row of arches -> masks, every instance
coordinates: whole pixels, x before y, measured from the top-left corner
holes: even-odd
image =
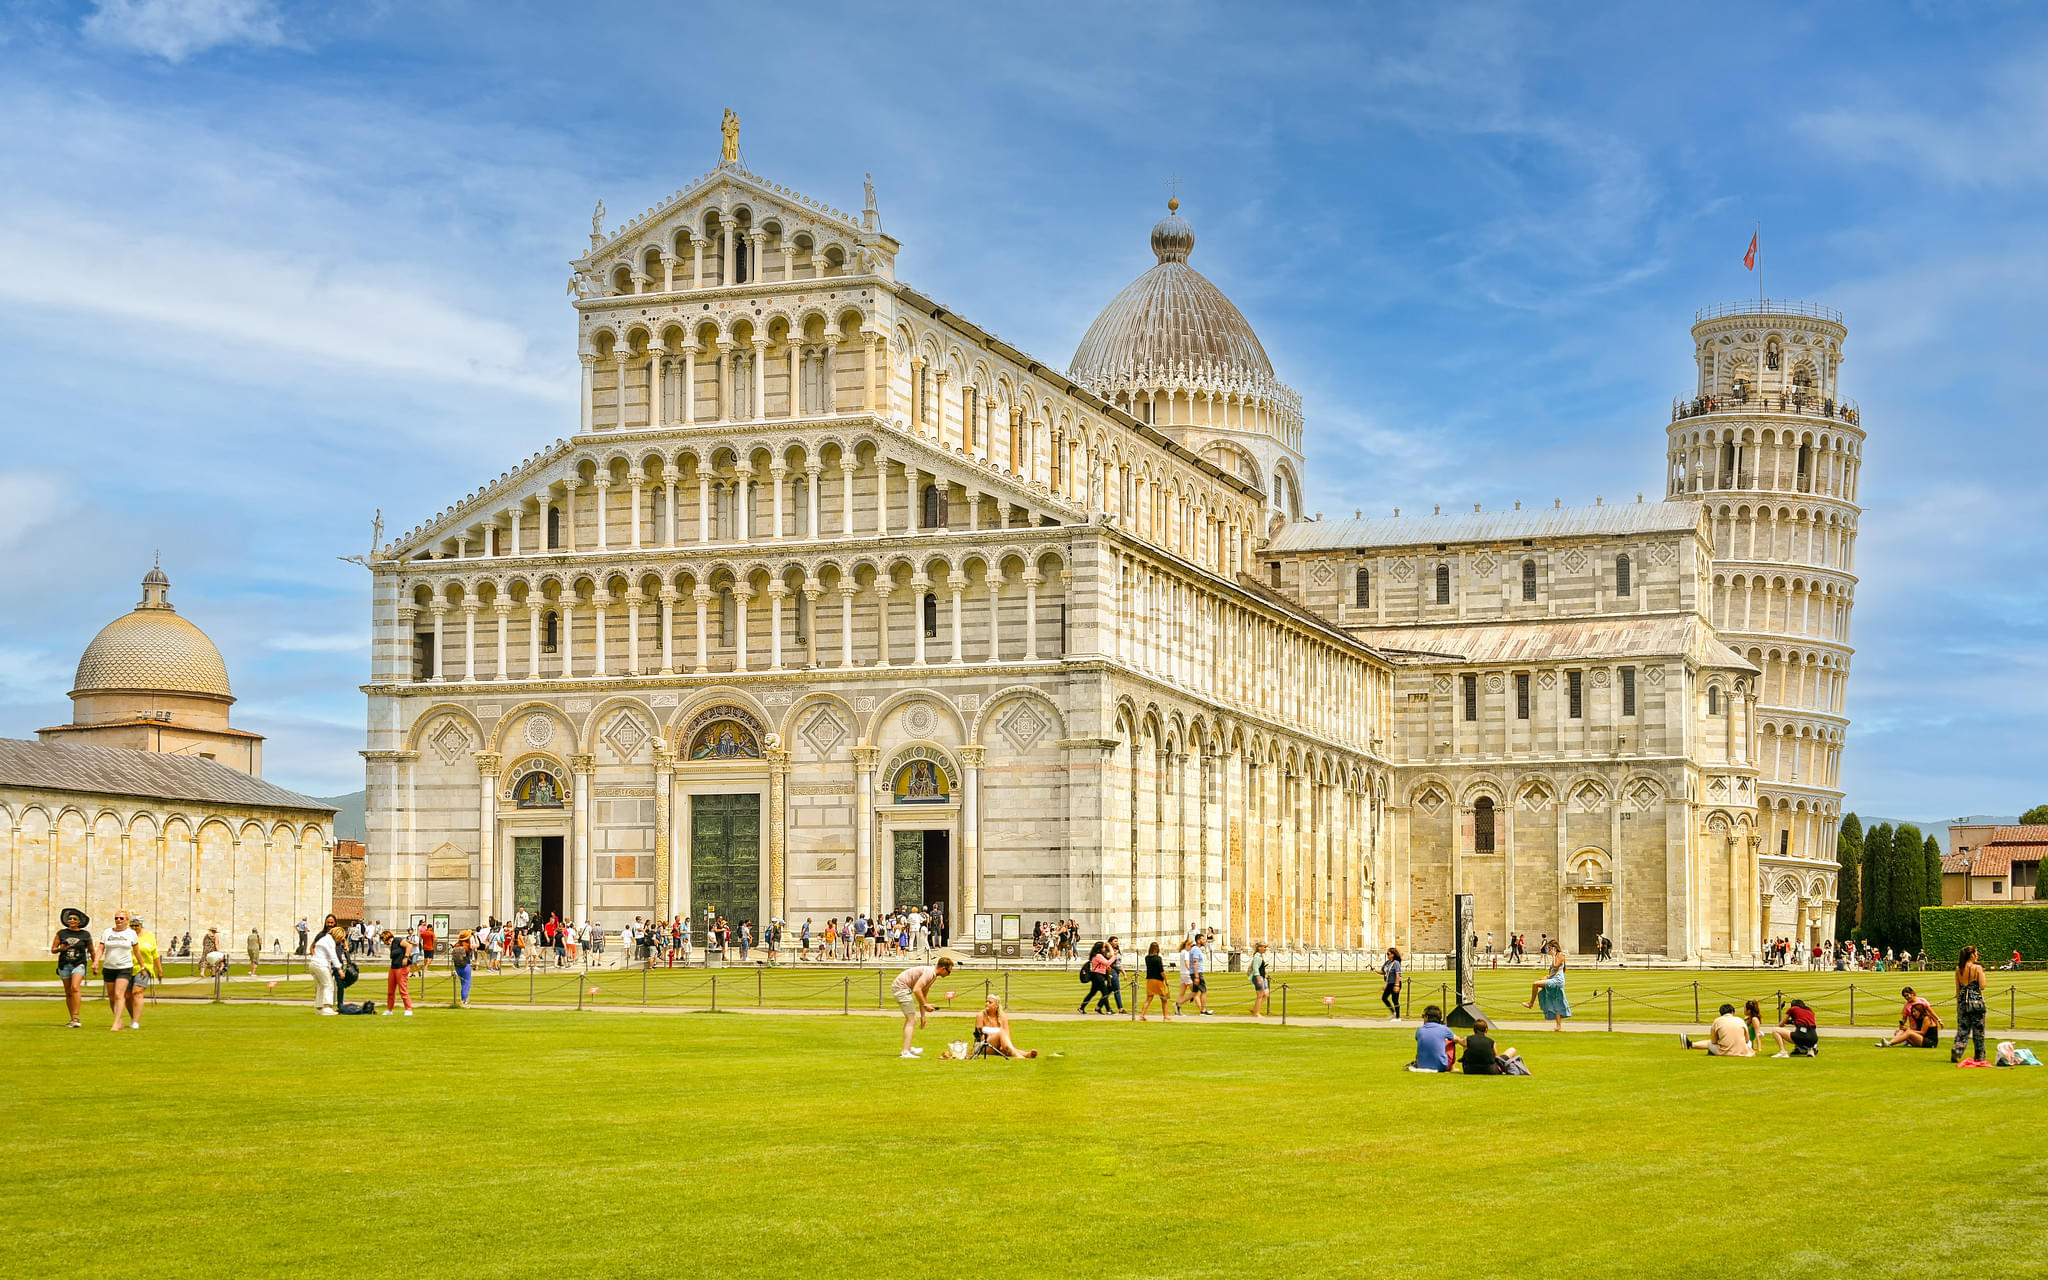
[[[331,898],[333,837],[323,815],[286,816],[214,813],[201,809],[158,809],[132,805],[47,805],[30,802],[0,805],[0,847],[12,891],[0,916],[0,955],[44,954],[62,908],[78,905],[102,928],[117,909],[142,914],[161,942],[190,931],[196,940],[211,927],[237,952],[253,927],[267,950],[274,938],[295,944],[294,924],[309,914],[316,923]]]
[[[1224,935],[1241,946],[1260,940],[1280,949],[1350,949],[1370,945],[1378,939],[1376,869],[1389,776],[1360,756],[1346,755],[1258,727],[1124,694],[1115,701],[1109,791],[1103,799],[1114,826],[1104,869],[1117,889],[1105,927],[1116,933],[1124,920],[1139,938],[1175,939],[1191,923],[1222,919]]]
[[[1674,425],[1669,434],[1669,495],[1736,489],[1815,494],[1855,502],[1861,461],[1861,437],[1848,432],[1734,427],[1697,430]]]
[[[1065,652],[1067,563],[1063,547],[1020,544],[992,551],[746,561],[724,560],[654,572],[644,567],[409,580],[398,615],[399,634],[412,640],[412,653],[394,672],[401,680],[503,680],[735,670],[896,665],[900,663],[1039,661]],[[479,636],[479,615],[489,612],[495,634]]]
[[[1847,643],[1854,587],[1837,579],[1774,575],[1715,574],[1711,617],[1717,629],[1727,634],[1768,634]]]
[[[841,233],[825,230],[777,209],[762,210],[758,217],[752,202],[742,201],[729,208],[706,207],[686,225],[671,227],[660,239],[643,242],[610,255],[602,266],[593,266],[589,274],[601,282],[605,296],[625,296],[771,282],[792,282],[842,276],[858,263],[858,247]]]
[[[1709,510],[1717,558],[1724,560],[1769,561],[1807,564],[1853,572],[1856,523],[1853,513],[1841,510],[1747,504],[1722,504]]]

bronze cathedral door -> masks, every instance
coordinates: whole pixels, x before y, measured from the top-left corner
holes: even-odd
[[[743,921],[754,921],[754,937],[759,938],[765,922],[760,917],[761,862],[760,833],[760,797],[755,794],[701,795],[691,797],[690,860],[690,900],[695,911],[715,910],[736,932]]]

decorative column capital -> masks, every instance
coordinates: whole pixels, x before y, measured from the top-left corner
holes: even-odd
[[[982,746],[966,746],[958,749],[963,765],[971,769],[980,769],[983,765],[985,760],[986,748]]]
[[[691,594],[694,601],[699,604],[706,604],[711,600],[713,593],[710,587],[706,585],[700,584],[693,589]]]
[[[613,482],[608,473],[601,473],[595,476],[591,482],[593,486],[601,490],[609,489]]]
[[[607,589],[600,586],[593,591],[591,602],[594,606],[601,608],[611,603],[613,598]]]
[[[595,756],[586,754],[577,754],[569,756],[569,763],[573,772],[579,774],[588,775],[594,773],[596,767]]]
[[[465,615],[473,617],[481,611],[483,603],[474,599],[465,599],[460,606],[461,610]]]
[[[681,593],[673,586],[664,584],[657,594],[657,598],[665,604],[674,602],[679,598]]]
[[[778,482],[786,476],[790,469],[786,463],[778,460],[772,463],[769,469],[772,479]]]
[[[502,757],[499,753],[491,751],[479,751],[471,753],[481,777],[491,777],[497,773],[502,763]]]
[[[595,352],[580,352],[579,359],[586,369],[593,368],[599,357]]]
[[[635,464],[629,470],[626,477],[629,485],[638,486],[644,484],[646,480],[646,473],[639,465]]]
[[[879,762],[880,748],[870,745],[858,745],[850,749],[852,760],[857,771],[874,772]]]
[[[767,594],[772,600],[779,601],[787,599],[794,593],[785,583],[778,581],[767,587]]]

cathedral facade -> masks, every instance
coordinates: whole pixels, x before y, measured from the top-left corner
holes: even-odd
[[[1819,928],[1832,928],[1832,817],[1810,771],[1794,797],[1812,824],[1796,845],[1763,845],[1757,699],[1784,622],[1723,640],[1717,619],[1733,589],[1716,507],[1686,479],[1661,503],[1506,517],[1330,523],[1302,519],[1302,407],[1235,306],[1188,264],[1195,236],[1173,207],[1151,232],[1157,264],[1109,303],[1062,374],[903,283],[874,204],[845,214],[747,172],[729,152],[719,167],[617,231],[594,226],[572,281],[583,379],[579,428],[380,550],[374,561],[366,913],[387,920],[446,913],[457,925],[525,910],[619,924],[641,915],[803,921],[940,902],[959,936],[1013,937],[1052,917],[1142,943],[1205,923],[1235,944],[1324,951],[1449,945],[1448,895],[1475,892],[1483,930],[1614,937],[1626,950],[1680,958],[1747,957],[1777,919],[1771,865],[1795,870]],[[1674,468],[1694,437],[1765,430],[1750,420],[1673,433]],[[1796,704],[1810,743],[1841,726],[1816,706]],[[1529,559],[1541,564],[1536,600],[1519,596]]]

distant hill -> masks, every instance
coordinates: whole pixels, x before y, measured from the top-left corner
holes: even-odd
[[[1880,824],[1889,824],[1895,828],[1907,824],[1917,827],[1924,837],[1930,835],[1935,837],[1944,854],[1949,852],[1948,828],[1952,825],[2013,825],[2018,823],[2018,816],[1974,815],[1934,820],[1921,820],[1866,816],[1859,814],[1859,818],[1866,831]]]
[[[334,833],[337,840],[366,841],[365,791],[359,790],[348,794],[315,798],[325,803],[335,805],[338,810],[334,818]]]

